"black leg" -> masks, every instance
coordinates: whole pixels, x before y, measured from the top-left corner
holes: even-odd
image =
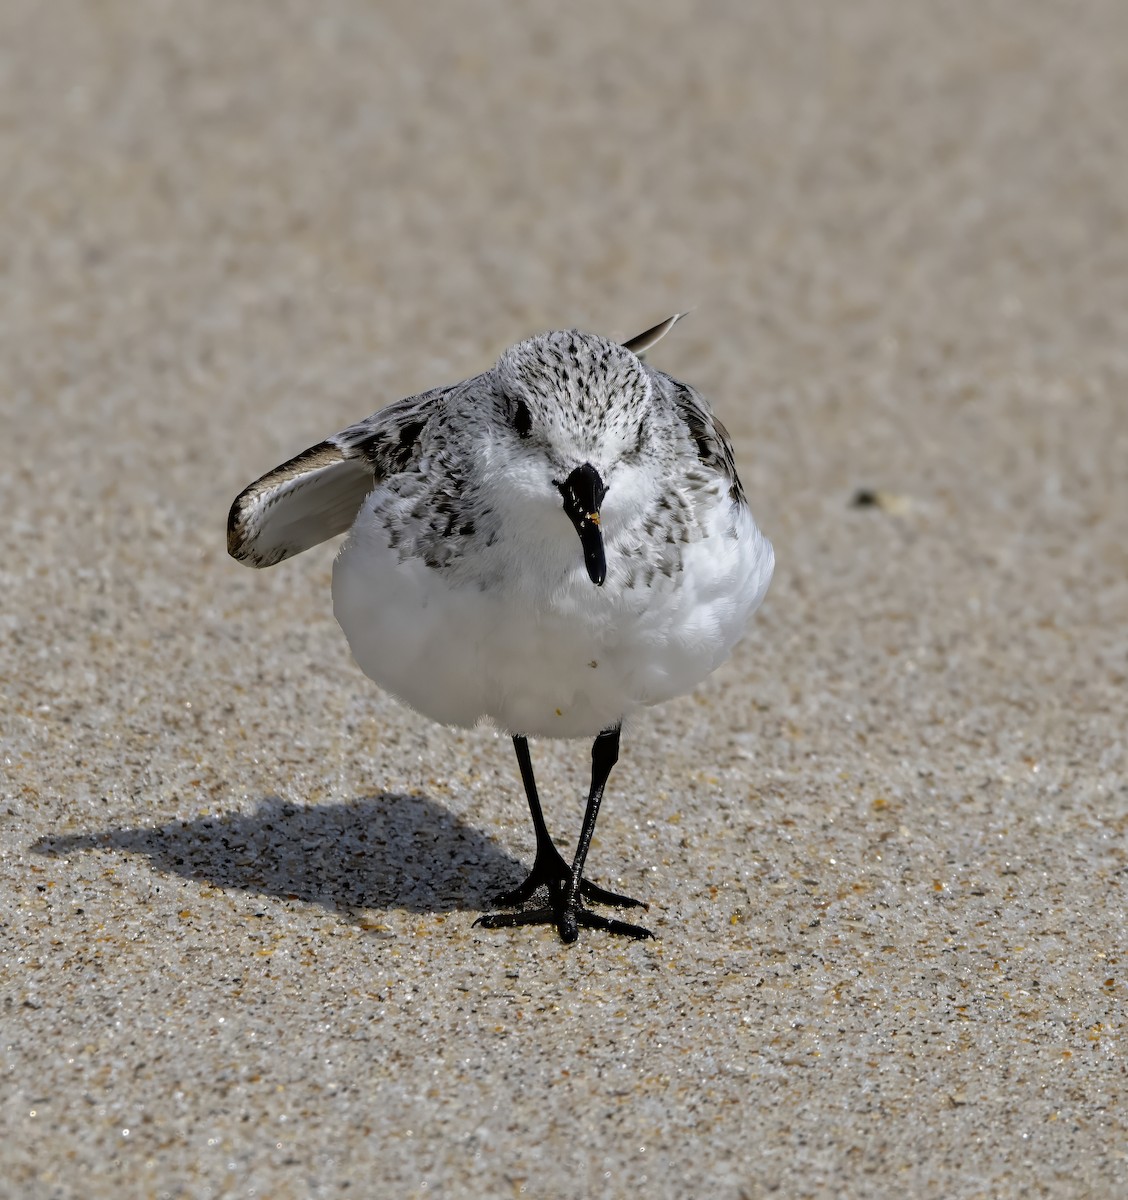
[[[536,849],[534,865],[526,879],[515,888],[496,896],[493,903],[502,907],[516,906],[528,900],[540,886],[547,885],[551,887],[566,876],[566,867],[548,832],[538,795],[527,740],[523,735],[515,735],[513,742],[527,798],[536,836]]]
[[[535,864],[526,879],[516,887],[495,897],[492,903],[499,907],[513,907],[528,901],[540,886],[547,886],[551,891],[564,888],[570,883],[571,871],[553,842],[547,829],[537,791],[527,738],[521,735],[515,735],[513,742],[536,836]],[[641,901],[607,890],[581,877],[580,896],[605,905],[621,907],[646,907]],[[614,762],[614,757],[603,776],[603,785]]]
[[[486,928],[495,928],[544,923],[555,924],[563,940],[568,944],[577,940],[579,927],[599,928],[609,932],[637,938],[653,937],[652,933],[643,927],[599,916],[584,907],[581,898],[622,906],[639,906],[641,902],[597,887],[583,879],[583,870],[608,777],[618,758],[620,730],[616,727],[599,734],[592,747],[592,781],[575,859],[570,870],[552,842],[547,830],[537,794],[526,738],[513,738],[537,837],[537,851],[533,870],[522,884],[497,899],[499,905],[519,904],[531,897],[538,887],[547,884],[549,892],[549,905],[539,908],[515,913],[483,915],[476,923]]]

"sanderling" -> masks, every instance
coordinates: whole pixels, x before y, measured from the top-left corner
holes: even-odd
[[[728,656],[769,586],[775,556],[749,511],[726,431],[697,391],[644,363],[641,355],[673,327],[680,313],[621,345],[578,330],[546,333],[512,346],[491,369],[468,380],[399,401],[294,457],[245,488],[230,508],[227,545],[232,556],[254,567],[270,566],[348,529],[333,570],[333,608],[359,666],[378,684],[421,713],[444,724],[467,727],[491,723],[512,737],[536,835],[535,865],[523,883],[495,899],[507,912],[486,914],[476,922],[488,928],[540,923],[555,925],[564,942],[574,942],[582,925],[637,938],[653,936],[641,926],[597,915],[583,901],[630,908],[642,903],[595,886],[582,873],[606,782],[618,757],[621,723],[640,709],[682,694],[701,682]],[[535,785],[527,737],[593,737],[591,784],[575,857],[569,868],[549,836]],[[519,908],[544,885],[549,897],[541,907]]]

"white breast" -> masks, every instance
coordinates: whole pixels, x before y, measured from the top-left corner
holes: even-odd
[[[469,727],[488,720],[507,732],[546,737],[594,736],[640,708],[685,693],[709,675],[729,654],[767,590],[774,564],[772,548],[743,507],[732,530],[732,508],[725,500],[707,522],[708,536],[684,547],[683,571],[673,577],[657,576],[649,587],[624,588],[627,565],[616,560],[614,543],[608,545],[608,579],[602,588],[590,582],[575,538],[537,549],[537,572],[523,571],[504,545],[481,551],[499,558],[494,584],[486,588],[473,581],[451,583],[451,573],[432,568],[416,558],[400,562],[369,497],[335,562],[333,580],[334,611],[360,667],[378,684],[426,716],[446,724]]]

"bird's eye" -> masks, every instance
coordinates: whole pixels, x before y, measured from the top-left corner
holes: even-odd
[[[528,407],[524,401],[519,399],[514,406],[512,421],[515,430],[523,438],[529,435],[532,422]]]

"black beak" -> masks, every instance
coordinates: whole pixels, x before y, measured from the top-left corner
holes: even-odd
[[[598,586],[603,585],[606,577],[606,564],[599,509],[606,492],[602,479],[594,467],[586,463],[573,471],[564,482],[557,485],[562,494],[564,511],[572,522],[580,538],[585,563],[590,579]]]

